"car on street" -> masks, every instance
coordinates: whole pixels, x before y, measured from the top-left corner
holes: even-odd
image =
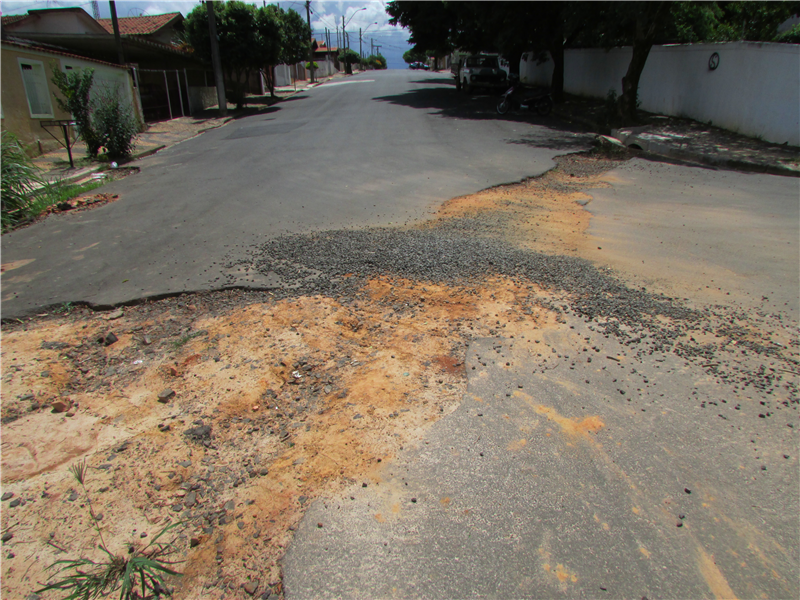
[[[505,90],[508,86],[508,73],[501,65],[500,57],[495,54],[476,54],[460,58],[450,69],[455,79],[457,89],[470,93],[476,88],[495,90]]]

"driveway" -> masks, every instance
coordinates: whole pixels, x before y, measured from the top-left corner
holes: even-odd
[[[316,87],[274,107],[272,112],[239,120],[139,161],[140,173],[104,187],[102,191],[120,195],[116,202],[88,212],[55,216],[35,225],[3,236],[3,318],[17,317],[65,301],[104,306],[168,294],[235,286],[272,287],[283,283],[273,275],[259,275],[232,264],[255,244],[284,233],[409,223],[427,217],[440,203],[452,197],[537,175],[551,168],[556,155],[589,147],[588,137],[519,120],[494,118],[494,97],[459,95],[443,75],[402,71],[370,72]]]

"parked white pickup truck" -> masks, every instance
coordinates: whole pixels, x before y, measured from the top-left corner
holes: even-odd
[[[475,88],[498,89],[505,89],[508,85],[508,74],[506,69],[502,67],[502,62],[499,56],[494,54],[475,54],[477,55],[464,56],[452,62],[451,71],[455,79],[457,89],[470,93]]]

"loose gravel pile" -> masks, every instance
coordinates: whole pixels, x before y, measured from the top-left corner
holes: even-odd
[[[266,242],[243,259],[229,262],[228,268],[253,269],[263,275],[277,274],[286,285],[275,293],[278,298],[319,294],[339,298],[357,295],[368,279],[383,275],[447,285],[475,285],[492,276],[501,276],[549,290],[551,300],[531,293],[528,303],[559,312],[571,313],[593,323],[602,333],[620,338],[640,356],[661,352],[674,352],[685,359],[708,365],[708,373],[727,381],[768,389],[775,385],[776,372],[761,364],[725,369],[725,365],[713,364],[716,350],[732,344],[764,359],[782,360],[789,371],[799,371],[796,350],[771,340],[769,330],[787,328],[787,316],[758,311],[747,316],[750,326],[737,328],[729,326],[744,316],[734,308],[722,306],[691,308],[685,300],[630,287],[612,271],[598,268],[586,260],[571,256],[545,254],[521,249],[505,240],[503,234],[509,214],[486,209],[461,218],[440,219],[409,228],[378,228],[283,236]],[[559,171],[572,178],[592,177],[619,165],[618,161],[575,155],[559,159]],[[692,338],[693,333],[716,336],[722,345],[702,343]],[[554,179],[546,183],[567,192],[571,186]],[[792,404],[798,404],[797,389],[790,381]]]

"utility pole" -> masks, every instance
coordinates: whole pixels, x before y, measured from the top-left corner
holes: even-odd
[[[116,11],[115,0],[111,0],[109,2],[115,41],[117,47],[118,57],[118,61],[120,65],[125,65],[125,60],[117,15]]]
[[[209,30],[212,58],[212,63],[215,75],[215,83],[217,90],[219,113],[222,117],[227,116],[227,101],[219,51],[216,27],[213,3],[211,0],[206,0],[206,4],[209,26]]]
[[[346,48],[347,44],[346,43],[345,22],[345,18],[343,14],[342,16],[342,46]]]
[[[313,35],[311,31],[310,16],[310,0],[306,0],[307,21],[309,29],[309,41],[310,45],[309,50],[309,58],[311,79],[311,83],[315,83],[314,55],[313,42]]]
[[[370,55],[374,55],[374,41],[371,37],[370,42],[371,46],[371,50]]]
[[[359,54],[363,59],[362,42],[362,30],[363,29],[359,28]]]

